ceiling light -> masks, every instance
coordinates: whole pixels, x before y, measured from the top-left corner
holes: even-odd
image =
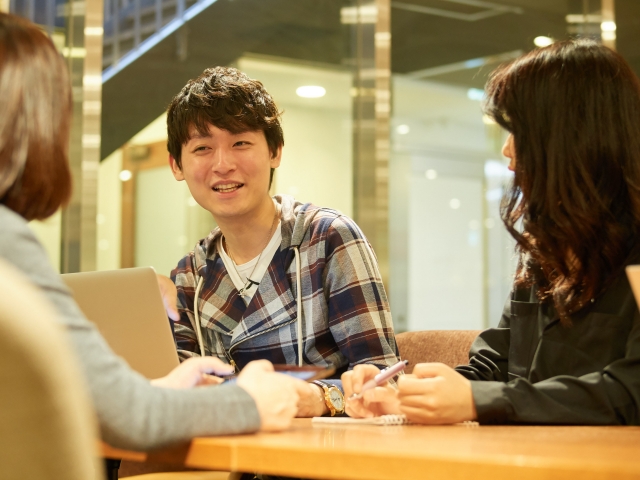
[[[123,182],[129,181],[132,177],[132,172],[129,170],[122,170],[119,174],[119,179]]]
[[[468,99],[478,101],[482,101],[484,97],[484,89],[471,88],[467,90],[467,95]]]
[[[534,38],[534,44],[538,47],[545,47],[550,45],[555,42],[552,38],[545,36],[539,36]]]
[[[425,177],[430,180],[434,180],[436,179],[438,175],[436,170],[432,169],[428,169],[425,173]]]
[[[454,198],[450,200],[449,205],[451,209],[459,209],[461,205],[460,199]]]
[[[320,86],[302,86],[297,88],[296,92],[298,96],[305,98],[318,98],[323,97],[326,93],[326,89]]]
[[[85,27],[84,31],[85,35],[90,36],[102,36],[103,34],[103,27]]]
[[[588,14],[590,15],[574,14],[570,14],[565,17],[566,22],[571,24],[590,23],[599,23],[603,20],[601,15],[596,15]]]
[[[342,7],[340,11],[341,19],[341,24],[374,24],[377,22],[378,12],[377,6],[373,5],[364,5],[357,7]]]
[[[397,133],[401,135],[405,135],[409,133],[410,132],[410,128],[408,125],[402,124],[404,125],[399,125],[396,129]]]
[[[616,31],[617,27],[615,22],[613,21],[605,21],[601,23],[601,30],[604,32],[612,32]]]

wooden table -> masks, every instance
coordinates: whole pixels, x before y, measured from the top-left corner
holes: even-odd
[[[433,479],[514,480],[543,479],[547,480],[640,479],[640,427],[549,427],[527,426],[418,426],[312,425],[310,419],[296,419],[291,429],[280,433],[196,438],[188,445],[146,454],[119,450],[104,446],[104,457],[171,463],[204,469],[253,472],[313,478],[377,480],[394,479]]]

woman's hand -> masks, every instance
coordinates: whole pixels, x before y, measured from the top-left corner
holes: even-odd
[[[210,374],[229,375],[233,373],[233,367],[214,357],[194,357],[186,360],[164,377],[152,380],[151,384],[158,387],[180,389],[186,389],[198,386],[213,385],[221,383],[222,379]]]
[[[426,363],[416,365],[411,375],[401,376],[398,381],[398,395],[400,403],[400,409],[412,422],[427,424],[449,424],[472,420],[475,420],[477,416],[472,394],[471,382],[451,368],[443,364],[437,363]]]
[[[165,309],[169,318],[174,321],[181,320],[177,308],[177,290],[170,278],[160,274],[156,274],[158,284],[160,289],[161,295]]]
[[[304,395],[308,386],[305,382],[290,376],[274,372],[273,366],[268,360],[258,360],[249,363],[240,373],[237,379],[237,384],[242,388],[252,397],[256,404],[261,420],[261,431],[279,431],[288,428],[293,418],[298,411],[298,404],[300,397]]]
[[[396,389],[387,382],[383,385],[379,386],[367,391],[360,397],[354,398],[350,398],[353,393],[360,393],[363,385],[369,380],[374,378],[380,371],[376,366],[368,364],[363,365],[356,365],[353,370],[345,372],[341,378],[345,396],[345,410],[348,415],[355,418],[368,418],[388,414],[397,414],[401,413],[399,409],[399,402]]]

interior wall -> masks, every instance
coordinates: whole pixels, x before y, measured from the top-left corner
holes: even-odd
[[[353,214],[352,126],[351,99],[352,76],[350,72],[328,67],[289,63],[261,57],[241,57],[237,63],[237,67],[251,77],[261,81],[283,113],[282,120],[285,142],[281,166],[276,170],[274,192],[292,195],[301,201],[336,209],[349,216]],[[323,86],[327,92],[322,98],[301,98],[296,93],[296,88],[307,85]]]
[[[500,224],[498,208],[504,185],[510,178],[504,175],[506,167],[500,154],[501,132],[483,122],[480,101],[469,98],[468,89],[395,76],[393,80],[393,114],[390,192],[391,292],[391,307],[396,325],[401,330],[442,329],[479,329],[496,323],[511,283],[513,244]]]
[[[97,231],[97,270],[112,270],[120,268],[121,246],[122,185],[119,175],[122,168],[122,150],[118,149],[100,163],[98,178]]]
[[[408,271],[409,296],[410,300],[408,330],[442,329],[481,329],[483,325],[483,239],[481,230],[482,214],[482,179],[442,176],[431,180],[422,175],[416,175],[411,178],[409,219],[413,222],[410,230],[408,254],[410,259]]]
[[[137,176],[136,193],[135,251],[135,266],[153,266],[157,272],[168,276],[178,262],[193,246],[189,244],[189,239],[187,235],[187,212],[190,195],[185,182],[176,182],[168,166],[140,171]]]

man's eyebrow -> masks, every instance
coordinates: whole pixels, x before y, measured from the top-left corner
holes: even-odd
[[[211,135],[201,135],[200,133],[196,132],[194,134],[190,135],[187,141],[188,142],[195,139],[196,140],[202,139],[211,138]]]

